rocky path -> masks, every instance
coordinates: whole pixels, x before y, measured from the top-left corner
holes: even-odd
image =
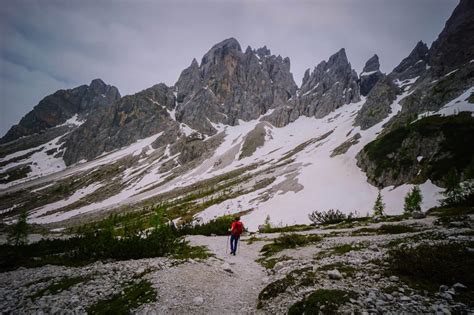
[[[264,269],[256,262],[262,243],[258,242],[250,245],[243,241],[239,242],[238,256],[231,256],[227,248],[227,237],[215,237],[193,236],[189,238],[193,245],[204,245],[216,256],[204,262],[197,262],[191,261],[182,265],[150,274],[148,278],[158,290],[158,304],[147,309],[142,309],[143,313],[191,314],[256,314],[257,297],[264,285],[263,280],[265,276]]]

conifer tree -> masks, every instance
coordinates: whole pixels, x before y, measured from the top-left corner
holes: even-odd
[[[384,215],[385,205],[382,198],[381,191],[379,190],[375,203],[373,208],[374,214],[374,216],[382,216]]]
[[[26,211],[23,211],[19,216],[17,221],[15,225],[13,226],[8,238],[9,243],[10,243],[17,246],[26,244],[27,242],[28,230],[27,215]]]
[[[418,185],[414,186],[410,192],[408,192],[405,198],[404,211],[406,214],[410,214],[414,212],[418,212],[421,211],[421,207],[422,197],[420,189]]]

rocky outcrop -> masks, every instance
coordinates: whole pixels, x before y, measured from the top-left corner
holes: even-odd
[[[391,105],[396,98],[399,92],[399,88],[388,78],[382,74],[382,77],[371,90],[367,98],[367,100],[359,111],[355,119],[354,126],[360,126],[362,130],[368,129],[385,119],[391,112]]]
[[[434,41],[428,54],[429,63],[432,67],[432,70],[435,75],[440,76],[471,62],[474,58],[474,2],[470,0],[461,0],[458,6],[456,7],[436,41]]]
[[[212,127],[212,123],[222,123],[230,125],[238,124],[238,119],[247,120],[256,119],[270,109],[286,104],[291,97],[295,95],[297,87],[290,71],[290,59],[272,55],[266,47],[254,50],[249,47],[243,53],[237,40],[231,38],[218,43],[203,56],[200,67],[194,59],[191,66],[182,72],[175,86],[178,94],[177,118],[198,131],[208,134],[213,134],[216,130]]]
[[[90,160],[101,154],[130,144],[136,141],[165,131],[173,135],[171,131],[179,128],[171,112],[175,107],[175,97],[172,89],[164,84],[159,84],[133,95],[126,96],[116,102],[112,106],[102,109],[93,115],[89,116],[86,122],[70,134],[67,139],[65,145],[67,149],[63,157],[64,161],[69,165],[81,160]],[[169,138],[168,143],[175,139]]]
[[[422,183],[429,179],[438,186],[445,187],[446,175],[454,168],[465,179],[473,167],[474,148],[471,144],[473,140],[474,130],[474,118],[468,113],[462,113],[456,116],[441,117],[437,116],[428,117],[406,126],[399,128],[368,144],[357,156],[357,165],[366,172],[369,183],[379,187],[396,186],[408,183]]]
[[[363,69],[363,71],[360,75],[360,95],[367,96],[371,90],[375,85],[384,75],[380,72],[380,65],[378,56],[376,54],[370,58],[366,63]]]
[[[393,70],[389,75],[390,78],[394,80],[399,80],[400,82],[420,76],[427,69],[428,63],[428,49],[427,45],[423,41],[419,41],[415,47],[407,57],[401,61],[401,63],[396,67]]]
[[[311,73],[309,69],[305,72],[302,84],[297,97],[287,106],[282,106],[276,109],[272,114],[264,119],[279,127],[283,126],[295,120],[302,115],[310,117],[320,118],[325,116],[345,104],[360,101],[360,95],[357,75],[349,63],[344,49],[342,49],[330,57],[328,61],[323,61],[315,67]]]
[[[83,85],[72,89],[64,90],[59,90],[53,94],[45,97],[26,115],[20,120],[19,124],[12,127],[5,136],[0,139],[0,143],[4,143],[12,141],[21,137],[38,133],[50,128],[61,124],[76,114],[83,118],[92,112],[99,110],[100,108],[109,106],[120,98],[120,94],[117,88],[113,86],[107,85],[100,79],[95,79],[88,85]]]

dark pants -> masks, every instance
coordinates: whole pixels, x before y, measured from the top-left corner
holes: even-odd
[[[234,235],[232,234],[230,238],[230,242],[231,254],[235,254],[237,249],[237,245],[240,237],[240,235]]]

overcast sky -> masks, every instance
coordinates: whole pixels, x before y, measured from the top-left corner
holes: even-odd
[[[160,82],[173,85],[183,69],[189,65],[194,56],[199,62],[204,53],[214,44],[229,37],[236,37],[244,50],[249,44],[253,49],[266,45],[273,53],[290,57],[293,75],[299,86],[305,69],[314,66],[341,48],[345,47],[350,62],[359,74],[368,58],[377,53],[380,59],[382,71],[387,73],[406,56],[420,39],[431,45],[459,0],[392,0],[230,1],[146,1],[142,0],[114,1],[77,0],[73,1],[27,0],[0,0],[0,134],[2,135],[45,96],[57,90],[90,83],[93,78],[101,78],[107,83],[118,87],[122,95],[134,93]]]

